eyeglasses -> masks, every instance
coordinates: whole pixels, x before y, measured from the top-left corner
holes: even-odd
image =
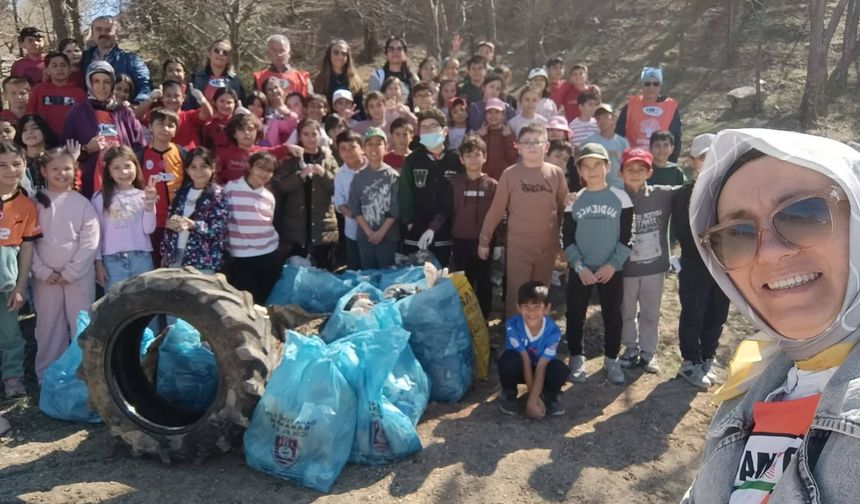
[[[647,81],[643,83],[644,88],[645,87],[659,87],[661,86],[661,82]]]
[[[541,146],[547,143],[546,141],[540,140],[539,141],[519,142],[516,144],[521,147],[536,148]]]
[[[735,219],[716,225],[705,232],[701,238],[701,245],[708,249],[723,269],[729,271],[749,266],[756,260],[761,244],[762,235],[765,228],[770,228],[778,239],[786,246],[795,249],[806,249],[820,244],[831,238],[837,230],[836,218],[838,203],[847,199],[843,192],[835,186],[831,186],[829,194],[800,195],[786,200],[775,208],[765,220],[766,225],[762,225],[760,221],[749,219]]]
[[[404,50],[404,47],[402,46],[389,46],[387,49],[388,51],[393,52],[400,52]]]
[[[335,48],[334,47],[331,51],[331,55],[334,56],[348,56],[350,52],[346,51],[343,51],[339,49]]]
[[[212,52],[216,54],[223,55],[229,55],[230,51],[231,50],[216,47],[212,49]]]

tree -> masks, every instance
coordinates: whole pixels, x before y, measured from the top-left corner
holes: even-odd
[[[52,21],[52,29],[57,39],[69,38],[82,39],[81,20],[80,9],[78,0],[48,0]]]
[[[828,83],[831,90],[838,88],[843,88],[847,85],[848,71],[852,63],[857,61],[860,56],[860,40],[858,40],[858,24],[860,24],[860,0],[852,0],[848,3],[843,35],[843,44],[840,59],[837,65],[831,74]]]
[[[801,121],[804,127],[812,126],[827,114],[828,91],[828,57],[830,45],[839,23],[847,6],[848,0],[840,0],[834,8],[829,21],[825,22],[826,14],[826,0],[809,0],[808,6],[810,23],[809,46],[806,83],[801,104]]]

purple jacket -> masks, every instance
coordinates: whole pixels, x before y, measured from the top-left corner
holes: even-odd
[[[73,139],[79,142],[83,148],[91,139],[98,135],[98,127],[94,105],[88,100],[74,106],[70,111],[66,120],[63,133],[63,141]],[[138,151],[145,146],[141,125],[130,108],[123,106],[119,106],[111,113],[117,128],[117,133],[120,143]],[[79,160],[81,172],[81,193],[88,198],[92,197],[94,190],[94,171],[96,167],[99,154],[89,154],[82,150]]]

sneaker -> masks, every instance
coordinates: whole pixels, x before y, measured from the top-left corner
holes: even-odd
[[[4,379],[4,386],[5,394],[7,398],[16,398],[26,396],[27,392],[23,379],[19,377],[11,378]]]
[[[612,358],[604,357],[604,368],[607,373],[609,381],[615,384],[623,384],[625,381],[625,377],[619,361],[617,358]]]
[[[656,374],[660,372],[660,368],[658,364],[655,356],[649,356],[643,354],[640,360],[639,365],[646,373]]]
[[[719,376],[717,368],[715,367],[717,364],[714,358],[705,359],[701,365],[706,377],[710,380],[712,384],[716,384],[719,380]]]
[[[584,369],[585,359],[583,355],[571,356],[569,363],[570,377],[570,381],[576,383],[584,383],[586,380],[585,370]]]
[[[545,403],[546,415],[549,416],[560,416],[565,414],[566,412],[559,399],[553,400],[555,401]]]
[[[510,391],[501,391],[497,400],[499,409],[504,415],[515,416],[519,414],[519,405],[516,392]]]
[[[704,371],[701,364],[695,363],[685,360],[678,372],[678,376],[686,380],[692,385],[702,389],[707,389],[711,387],[712,383]]]
[[[640,364],[640,354],[638,350],[631,348],[626,348],[622,355],[618,359],[621,367],[627,369],[635,367]]]

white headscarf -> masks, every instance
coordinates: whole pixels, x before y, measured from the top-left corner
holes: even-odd
[[[714,139],[694,188],[690,206],[690,222],[693,236],[700,236],[716,222],[717,198],[727,171],[740,156],[751,149],[755,149],[767,155],[823,174],[841,186],[850,201],[851,214],[849,226],[849,258],[850,268],[846,294],[843,306],[831,325],[824,331],[807,339],[799,340],[786,338],[771,327],[754,311],[707,249],[697,239],[697,247],[713,277],[735,306],[750,319],[763,332],[775,340],[788,357],[796,361],[808,359],[839,343],[855,344],[860,338],[860,277],[858,273],[860,267],[860,214],[860,153],[845,144],[826,138],[792,132],[763,129],[722,130]]]

